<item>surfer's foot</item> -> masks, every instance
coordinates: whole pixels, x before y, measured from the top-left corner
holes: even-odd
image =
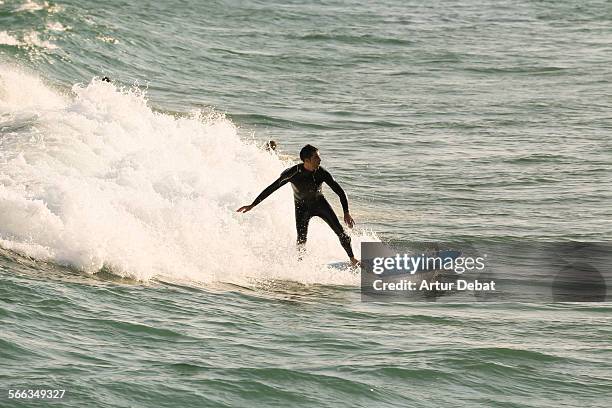
[[[358,261],[355,257],[351,257],[353,258],[350,258],[350,262],[352,267],[357,267],[361,266],[361,264],[359,260]]]

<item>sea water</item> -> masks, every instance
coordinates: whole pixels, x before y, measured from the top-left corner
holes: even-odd
[[[160,2],[1,0],[0,5],[0,379],[0,406],[38,406],[39,401],[9,401],[9,389],[66,389],[61,406],[129,407],[134,406],[425,406],[610,406],[612,387],[610,303],[485,303],[448,297],[435,301],[361,302],[358,273],[325,266],[346,257],[335,236],[320,219],[311,221],[306,257],[297,261],[291,190],[286,186],[245,215],[236,213],[291,164],[306,142],[319,147],[323,165],[345,189],[357,227],[350,233],[357,253],[361,242],[461,240],[468,242],[544,242],[574,240],[609,242],[612,238],[610,47],[612,5],[602,1],[318,1],[170,1]],[[278,155],[261,149],[269,139],[278,141]],[[340,215],[339,201],[328,188],[325,194]]]

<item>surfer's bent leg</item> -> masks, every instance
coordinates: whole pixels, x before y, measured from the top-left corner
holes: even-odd
[[[354,257],[354,255],[351,246],[351,239],[342,226],[331,206],[323,196],[318,200],[316,208],[313,214],[323,219],[332,229],[338,237],[342,246],[345,250],[350,259]]]
[[[308,227],[310,216],[308,209],[303,203],[295,202],[295,215],[297,235],[297,242],[298,250],[302,250],[304,247],[307,239]]]

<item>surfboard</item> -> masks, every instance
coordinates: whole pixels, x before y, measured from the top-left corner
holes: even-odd
[[[360,266],[355,267],[351,265],[350,261],[336,261],[326,264],[330,268],[340,270],[345,270],[349,269],[351,270],[360,271]],[[433,254],[428,255],[431,256],[435,256],[444,259],[450,258],[455,259],[461,256],[461,251],[453,250],[441,250]],[[398,270],[392,269],[386,271],[385,275],[405,274],[408,273],[404,270]],[[434,270],[422,266],[417,269],[414,273],[424,273],[433,271]],[[420,257],[420,255],[415,255],[410,258],[416,258]]]

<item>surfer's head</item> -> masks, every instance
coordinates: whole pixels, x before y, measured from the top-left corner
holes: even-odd
[[[304,163],[306,168],[310,170],[316,170],[320,165],[321,160],[318,149],[312,145],[308,144],[301,149],[300,154],[300,158]]]

